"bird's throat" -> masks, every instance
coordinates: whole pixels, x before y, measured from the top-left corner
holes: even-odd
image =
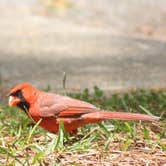
[[[25,102],[20,102],[17,106],[22,110],[27,113],[30,107],[30,104],[28,102],[24,101]]]

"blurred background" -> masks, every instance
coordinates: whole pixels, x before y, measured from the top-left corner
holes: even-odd
[[[96,85],[106,91],[135,89],[136,88],[164,88],[166,84],[166,4],[166,0],[118,0],[76,0],[6,0],[0,0],[0,83],[4,86],[10,87],[16,84],[27,81],[41,88],[43,88],[49,85],[54,91],[62,91],[62,84],[63,74],[65,71],[67,76],[66,85],[68,90],[81,90],[85,88],[91,89]]]

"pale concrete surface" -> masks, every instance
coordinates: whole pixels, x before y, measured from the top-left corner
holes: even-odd
[[[165,7],[166,1],[160,0],[157,2],[153,0],[147,2],[141,0],[139,4],[137,0],[120,1],[122,2],[104,0],[102,5],[100,1],[93,1],[88,5],[88,3],[80,0],[64,12],[53,13],[43,8],[39,2],[34,0],[25,1],[11,0],[0,0],[0,38],[0,74],[2,82],[9,86],[25,81],[27,81],[38,86],[43,87],[49,84],[53,89],[58,91],[62,89],[62,77],[64,70],[67,74],[67,86],[69,89],[76,88],[76,89],[91,88],[96,85],[105,90],[110,90],[134,88],[142,88],[165,87],[166,83],[166,45],[165,41],[166,37],[163,28],[165,27],[164,20],[166,17]]]

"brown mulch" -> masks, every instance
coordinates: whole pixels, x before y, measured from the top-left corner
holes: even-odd
[[[92,165],[99,166],[128,166],[132,165],[137,166],[146,166],[144,165],[153,166],[166,166],[166,152],[164,152],[161,150],[157,149],[153,151],[145,148],[138,148],[127,151],[120,151],[116,150],[104,151],[96,151],[96,150],[86,153],[82,154],[76,153],[67,153],[62,155],[60,154],[58,158],[57,155],[55,160],[58,162],[59,161],[62,165],[67,166],[71,165],[75,165],[94,166]],[[53,155],[51,158],[53,159]]]

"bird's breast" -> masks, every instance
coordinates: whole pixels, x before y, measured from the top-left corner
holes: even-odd
[[[37,117],[35,116],[34,118],[32,115],[33,120],[36,122],[40,121],[41,120],[40,124],[38,125],[45,129],[51,132],[56,133],[58,132],[59,126],[59,125],[56,119],[52,117],[47,118]]]

